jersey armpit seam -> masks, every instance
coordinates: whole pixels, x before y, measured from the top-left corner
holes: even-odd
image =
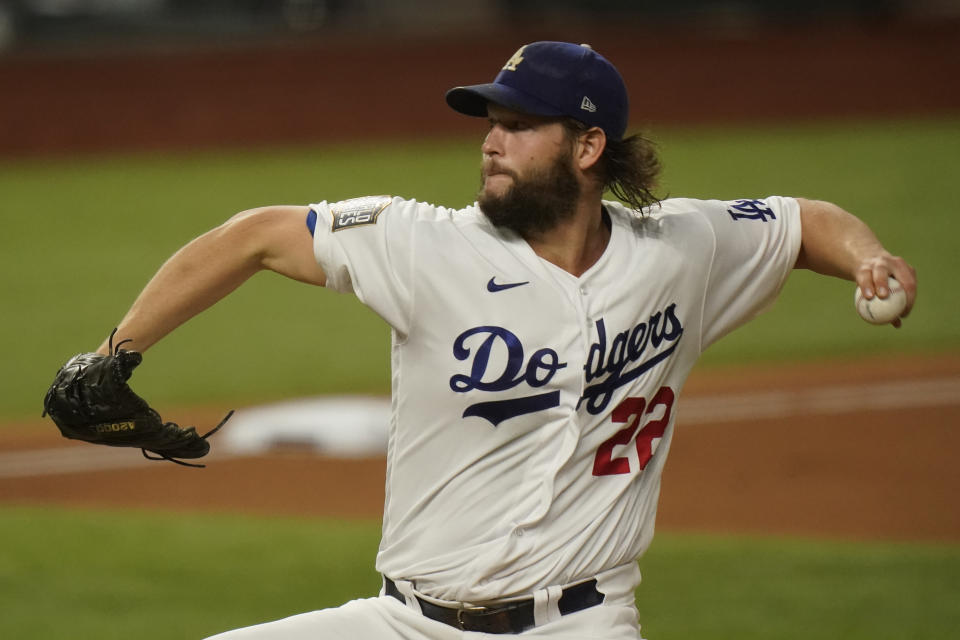
[[[417,288],[413,275],[415,271],[415,257],[417,249],[415,242],[415,232],[418,220],[414,218],[408,226],[408,235],[406,242],[410,248],[406,266],[406,279],[410,284],[409,288],[403,280],[395,275],[394,279],[398,286],[403,287],[404,291],[403,299],[408,300],[403,311],[404,331],[401,333],[394,328],[394,334],[397,344],[404,344],[408,339],[413,327],[413,322]],[[392,264],[390,247],[391,243],[389,239],[393,237],[387,232],[384,236],[388,263]],[[385,218],[385,224],[389,224],[389,218]],[[396,199],[388,207],[396,204]]]
[[[711,258],[707,269],[701,294],[700,315],[699,320],[698,341],[697,350],[698,356],[703,354],[703,337],[705,325],[704,319],[705,313],[707,291],[710,286],[713,268],[714,268],[717,254],[718,241],[715,228],[707,222],[706,225],[710,230],[710,235],[712,242]]]

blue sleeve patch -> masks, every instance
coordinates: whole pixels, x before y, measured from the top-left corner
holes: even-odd
[[[776,216],[771,208],[769,208],[764,200],[756,199],[742,199],[733,201],[727,203],[727,213],[732,217],[734,221],[745,220],[755,220],[763,222],[770,220],[776,220]]]
[[[310,209],[307,215],[306,220],[306,225],[311,235],[311,236],[315,235],[316,224],[317,220],[317,214],[314,210]]]

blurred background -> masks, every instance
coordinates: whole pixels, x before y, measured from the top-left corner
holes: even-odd
[[[959,104],[960,0],[506,0],[0,0],[0,156],[35,152],[220,146],[426,136],[475,131],[468,122],[446,110],[441,93],[450,85],[489,80],[517,45],[536,39],[565,39],[589,42],[619,65],[632,91],[636,125],[706,122],[741,122],[829,115],[924,114],[954,112]]]
[[[635,21],[692,25],[732,28],[743,28],[766,24],[815,23],[822,20],[845,19],[866,23],[956,20],[960,11],[956,0],[677,0],[670,2],[657,0],[344,0],[3,0],[0,4],[0,49],[46,48],[65,45],[140,44],[149,41],[212,39],[237,41],[348,30],[368,35],[385,31],[428,35],[439,29],[474,35],[515,25],[517,21],[600,23]]]
[[[622,23],[626,21],[736,29],[768,24],[793,25],[840,19],[876,24],[908,20],[923,22],[958,19],[960,5],[954,0],[775,0],[591,0],[366,0],[3,0],[0,4],[0,49],[48,48],[62,46],[94,46],[194,40],[248,41],[265,38],[347,31],[370,36],[378,33],[431,34],[439,29],[473,35],[516,25],[517,21]]]

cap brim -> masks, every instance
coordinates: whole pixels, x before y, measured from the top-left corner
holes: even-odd
[[[485,84],[456,87],[446,92],[446,100],[449,106],[458,112],[467,115],[479,117],[487,117],[487,103],[493,103],[511,110],[523,113],[546,116],[559,116],[564,115],[563,111],[527,94],[504,84],[489,83]]]

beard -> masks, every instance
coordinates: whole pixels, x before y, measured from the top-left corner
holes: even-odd
[[[573,217],[580,192],[580,186],[573,168],[572,153],[568,152],[558,157],[547,169],[538,169],[521,179],[517,173],[500,168],[498,172],[511,176],[514,182],[500,195],[487,194],[482,188],[478,197],[478,206],[494,226],[501,229],[510,229],[525,239],[539,235],[554,228],[557,224]],[[484,171],[482,179],[487,177]]]

